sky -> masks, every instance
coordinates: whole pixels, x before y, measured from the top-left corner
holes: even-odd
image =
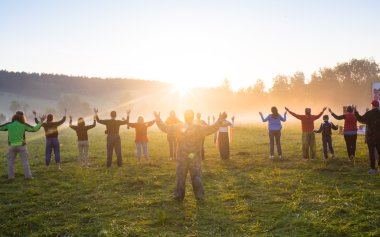
[[[207,86],[219,86],[224,79],[228,79],[234,89],[250,86],[258,79],[263,80],[267,87],[271,87],[272,80],[277,74],[291,75],[298,71],[304,72],[307,79],[314,72],[323,67],[332,67],[341,62],[346,62],[353,58],[371,58],[380,63],[380,1],[322,0],[303,1],[299,0],[225,1],[177,1],[144,0],[134,1],[75,1],[71,0],[31,1],[0,0],[0,70],[53,73],[97,77],[120,77],[162,81],[174,83],[182,87]]]

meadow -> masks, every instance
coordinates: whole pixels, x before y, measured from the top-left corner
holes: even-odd
[[[34,180],[24,180],[22,167],[18,158],[15,180],[7,180],[6,143],[7,133],[0,133],[0,236],[380,236],[380,175],[368,175],[368,157],[363,136],[359,137],[357,157],[354,163],[347,160],[343,137],[337,133],[333,134],[334,146],[338,159],[325,162],[322,153],[321,137],[317,134],[318,159],[306,162],[301,159],[301,136],[300,125],[285,124],[282,136],[284,160],[270,161],[266,126],[262,125],[237,126],[234,131],[234,139],[231,149],[231,160],[221,161],[211,135],[206,140],[206,158],[203,164],[203,180],[206,191],[206,200],[199,202],[195,201],[189,179],[184,202],[172,201],[172,192],[174,188],[176,163],[168,160],[168,149],[165,135],[155,129],[150,130],[149,161],[137,162],[135,155],[134,130],[121,129],[124,167],[118,168],[115,163],[110,169],[105,167],[105,143],[104,126],[99,126],[89,132],[91,168],[82,168],[77,165],[76,134],[70,129],[60,130],[62,171],[57,171],[53,161],[50,171],[44,168],[44,140],[43,131],[33,134],[27,134],[30,162]]]

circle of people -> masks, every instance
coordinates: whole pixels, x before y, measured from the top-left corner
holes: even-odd
[[[70,115],[69,127],[77,133],[78,161],[82,166],[89,167],[88,152],[89,148],[88,131],[98,123],[106,126],[107,159],[106,166],[111,167],[114,150],[117,158],[117,165],[122,167],[121,140],[119,134],[120,126],[125,125],[135,129],[135,139],[138,161],[140,161],[143,152],[145,159],[148,159],[148,142],[147,129],[155,123],[161,131],[167,134],[167,140],[169,144],[170,158],[177,161],[176,180],[174,195],[175,200],[184,200],[187,173],[190,173],[193,190],[196,199],[200,200],[204,199],[205,193],[201,176],[201,162],[204,158],[204,141],[206,136],[214,134],[214,141],[218,146],[221,159],[229,159],[230,154],[229,146],[235,118],[231,117],[231,122],[227,120],[227,116],[225,112],[219,114],[218,118],[213,117],[212,125],[209,116],[207,121],[201,120],[201,113],[195,114],[191,109],[184,112],[184,123],[178,119],[173,110],[165,122],[161,118],[160,113],[154,112],[155,120],[145,122],[143,116],[139,116],[136,123],[129,122],[130,111],[127,111],[127,119],[117,120],[116,110],[110,113],[110,119],[100,119],[98,115],[98,109],[94,108],[94,122],[90,125],[86,125],[82,117],[78,118],[77,125],[73,125]],[[27,123],[24,112],[17,111],[10,122],[0,125],[0,131],[8,131],[8,179],[14,179],[14,164],[17,154],[19,154],[24,170],[25,179],[33,179],[29,164],[25,136],[25,132],[37,132],[42,126],[45,131],[46,141],[45,160],[46,168],[49,168],[53,150],[57,167],[60,171],[60,145],[58,137],[58,127],[65,122],[67,109],[61,120],[55,122],[52,114],[44,115],[37,117],[37,113],[33,111],[36,126],[32,126]],[[310,108],[306,108],[304,114],[297,114],[286,107],[284,115],[280,115],[276,107],[272,107],[269,115],[265,117],[259,113],[263,122],[268,122],[268,129],[270,153],[270,159],[274,160],[274,144],[276,144],[278,159],[282,159],[281,136],[282,122],[286,121],[287,112],[301,121],[302,133],[302,152],[304,161],[316,159],[316,150],[315,133],[322,133],[322,139],[324,158],[328,160],[328,150],[330,151],[332,160],[336,158],[332,144],[332,130],[337,130],[338,126],[329,121],[329,115],[323,115],[323,121],[318,130],[314,130],[314,121],[318,119],[325,113],[326,107],[317,115],[313,115]],[[344,120],[343,132],[349,160],[353,161],[355,157],[357,134],[357,121],[366,125],[366,141],[368,148],[370,164],[369,174],[376,174],[376,164],[375,149],[380,157],[380,112],[378,100],[372,100],[372,110],[367,110],[365,114],[360,115],[354,106],[347,106],[345,114],[339,115],[335,114],[332,110],[328,109],[332,117],[338,120]],[[380,173],[380,160],[378,170]]]

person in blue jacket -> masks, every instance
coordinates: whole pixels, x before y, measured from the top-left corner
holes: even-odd
[[[281,116],[278,112],[278,111],[277,107],[273,106],[271,109],[272,114],[269,114],[265,119],[260,111],[259,113],[263,122],[268,122],[269,137],[270,143],[270,159],[274,159],[274,142],[276,142],[278,157],[280,159],[282,158],[282,154],[281,141],[280,143],[282,125],[281,122],[285,122],[286,120],[287,110],[284,114],[284,116]]]

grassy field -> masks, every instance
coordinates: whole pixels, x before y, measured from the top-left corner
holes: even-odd
[[[90,152],[91,168],[78,168],[76,160],[76,137],[73,131],[67,129],[61,132],[62,171],[57,171],[53,165],[50,171],[45,171],[44,160],[44,141],[43,132],[27,134],[31,167],[35,179],[30,181],[23,179],[22,168],[18,159],[16,169],[16,179],[12,181],[7,180],[6,143],[7,133],[0,133],[0,177],[0,236],[380,236],[380,175],[371,176],[366,173],[369,168],[367,154],[363,136],[358,139],[358,157],[355,163],[349,162],[346,156],[343,139],[340,135],[335,134],[333,138],[338,159],[325,162],[322,158],[320,135],[317,134],[318,160],[306,162],[301,160],[300,126],[286,125],[282,136],[284,155],[284,161],[269,161],[267,132],[265,125],[237,127],[234,132],[235,136],[231,151],[231,160],[221,161],[210,136],[206,141],[206,159],[203,164],[203,179],[207,196],[204,202],[196,202],[188,179],[186,197],[183,202],[173,201],[171,197],[175,180],[175,162],[167,160],[168,150],[165,135],[155,130],[150,131],[150,160],[139,164],[135,159],[134,130],[121,129],[124,167],[118,169],[115,164],[108,170],[105,166],[105,142],[104,127],[98,127],[90,132]]]

